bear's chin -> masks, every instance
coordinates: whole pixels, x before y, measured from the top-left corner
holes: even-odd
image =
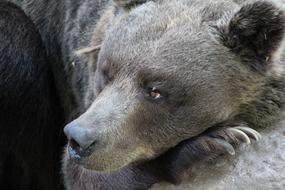
[[[84,158],[77,159],[71,158],[69,157],[67,160],[69,163],[75,166],[82,168],[82,169],[99,173],[110,173],[118,171],[121,169],[130,165],[132,165],[132,163],[126,162],[121,162],[117,161],[111,162],[107,160],[103,160],[99,162],[93,157],[92,156]]]

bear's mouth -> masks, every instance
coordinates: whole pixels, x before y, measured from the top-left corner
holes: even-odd
[[[92,154],[95,147],[96,142],[94,142],[89,146],[86,148],[82,148],[77,142],[73,140],[69,140],[67,148],[68,149],[68,153],[71,160],[78,161],[78,162],[82,160],[82,159],[87,157],[91,155]]]

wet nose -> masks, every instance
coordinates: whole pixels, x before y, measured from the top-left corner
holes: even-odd
[[[86,149],[93,144],[94,144],[95,140],[95,138],[92,133],[92,130],[82,127],[75,121],[72,122],[65,126],[64,131],[65,134],[70,142],[72,142],[73,146],[80,146],[75,148],[77,148]]]

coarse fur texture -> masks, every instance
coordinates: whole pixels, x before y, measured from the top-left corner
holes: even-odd
[[[71,141],[70,146],[75,149],[79,146],[79,163],[89,169],[100,171],[111,171],[119,169],[130,164],[154,158],[185,139],[195,136],[212,127],[230,127],[244,123],[253,128],[261,130],[270,127],[280,120],[284,105],[284,90],[283,53],[284,23],[285,19],[283,9],[271,2],[261,1],[248,1],[245,5],[227,1],[173,1],[151,1],[127,9],[115,7],[116,14],[112,20],[112,24],[104,35],[97,62],[91,59],[90,65],[96,64],[96,70],[93,89],[96,98],[86,112],[66,127],[66,133]],[[68,183],[68,174],[67,183],[71,189],[79,189],[84,184],[95,188],[99,184],[88,179],[90,183]],[[162,96],[159,101],[150,99],[147,91],[155,87]],[[193,152],[182,145],[183,154],[187,150],[193,154]],[[176,158],[174,163],[181,164],[181,159]],[[73,151],[68,162],[72,163]],[[92,179],[98,179],[95,172]],[[87,147],[87,157],[83,150]],[[84,134],[84,141],[79,134]],[[81,148],[84,152],[80,155]],[[98,57],[96,51],[94,57]],[[69,181],[75,181],[76,177]],[[86,176],[92,175],[87,172]]]
[[[145,189],[159,178],[167,179],[157,173],[156,167],[167,168],[174,166],[174,170],[166,171],[167,175],[176,176],[176,170],[188,166],[192,162],[191,155],[196,153],[191,147],[195,145],[196,135],[204,134],[203,140],[210,135],[208,129],[224,129],[244,125],[260,130],[270,127],[280,120],[284,102],[283,40],[284,36],[284,21],[283,2],[259,1],[237,1],[215,0],[210,1],[186,0],[177,1],[171,0],[159,1],[67,1],[62,3],[51,1],[19,1],[38,27],[47,46],[49,58],[53,65],[57,85],[60,90],[67,118],[75,120],[67,126],[65,131],[70,141],[70,156],[65,155],[64,166],[66,186],[70,189],[109,189],[123,187],[120,189],[140,189],[132,186],[138,180],[141,189]],[[87,54],[87,58],[75,57],[76,50],[87,47],[87,51],[80,51]],[[82,167],[105,172],[120,170],[110,175],[87,170]],[[154,162],[149,173],[147,165]],[[123,184],[113,183],[124,178]],[[147,182],[140,176],[146,173]],[[203,158],[203,152],[199,152],[198,158]],[[165,154],[167,162],[156,162],[164,159]],[[141,165],[147,173],[140,172]],[[186,164],[178,162],[184,159]],[[175,146],[173,155],[171,148]],[[48,15],[53,15],[52,20]]]
[[[59,171],[61,150],[64,140],[62,129],[63,122],[61,109],[53,80],[51,69],[47,62],[45,48],[39,33],[32,21],[27,17],[21,8],[11,3],[4,2],[0,2],[0,104],[0,127],[1,131],[0,136],[0,189],[6,190],[33,190],[35,189],[48,190],[62,187]]]

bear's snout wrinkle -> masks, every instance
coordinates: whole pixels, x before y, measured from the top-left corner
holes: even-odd
[[[91,152],[92,146],[96,144],[96,140],[94,135],[91,129],[86,128],[82,127],[75,121],[72,122],[65,126],[64,131],[64,132],[68,139],[69,143],[68,147],[69,151],[68,151],[71,158],[78,158],[85,157],[90,155],[92,151]]]

